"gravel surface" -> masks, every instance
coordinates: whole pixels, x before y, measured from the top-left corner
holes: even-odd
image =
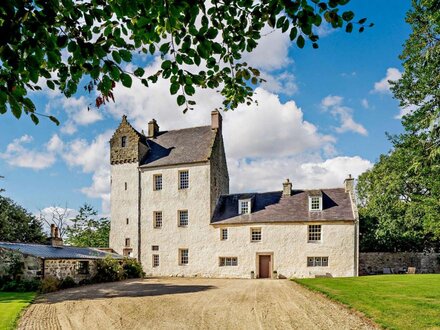
[[[19,323],[18,329],[88,329],[229,329],[375,329],[374,325],[360,316],[316,293],[310,291],[288,280],[250,280],[228,279],[172,278],[133,280],[87,286],[62,291],[42,296],[26,310]]]

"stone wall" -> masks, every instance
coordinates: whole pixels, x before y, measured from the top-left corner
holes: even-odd
[[[210,166],[211,206],[210,215],[212,216],[213,213],[220,195],[227,194],[229,193],[229,178],[225,152],[224,147],[223,139],[221,131],[217,131],[214,142],[212,147],[212,151],[210,161]]]
[[[11,257],[17,257],[19,260],[19,262],[23,262],[23,273],[21,276],[26,279],[41,278],[42,274],[42,260],[36,257],[27,255],[13,251],[0,248],[0,276],[7,275],[9,269]]]
[[[384,268],[391,268],[394,273],[397,273],[405,268],[411,267],[415,267],[417,273],[440,273],[440,253],[427,253],[405,252],[398,252],[394,253],[388,252],[369,252],[367,253],[360,253],[359,266],[359,275],[379,274],[383,273]]]
[[[68,276],[72,277],[77,283],[84,279],[89,279],[93,277],[96,273],[96,260],[83,260],[61,259],[55,260],[45,260],[45,267],[44,274],[46,278],[50,276],[62,279]],[[89,261],[89,274],[78,274],[79,261]]]

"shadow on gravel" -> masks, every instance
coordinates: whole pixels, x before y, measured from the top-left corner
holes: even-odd
[[[142,281],[136,280],[134,281],[126,281],[84,286],[76,288],[63,290],[53,293],[40,296],[36,303],[55,303],[67,301],[89,300],[110,298],[127,297],[138,297],[153,296],[199,292],[218,288],[211,285],[176,285],[164,283],[151,283],[146,280]]]

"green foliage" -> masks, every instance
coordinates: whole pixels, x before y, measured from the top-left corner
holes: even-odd
[[[48,293],[58,291],[60,288],[61,281],[57,278],[49,276],[46,276],[41,282],[40,292],[43,293]]]
[[[302,49],[308,39],[316,49],[319,38],[313,30],[325,21],[336,29],[347,26],[346,31],[350,33],[356,23],[363,32],[366,19],[354,21],[354,12],[341,10],[350,0],[256,1],[247,0],[209,1],[178,1],[174,0],[158,1],[97,0],[85,1],[66,0],[58,1],[26,1],[4,0],[0,7],[0,60],[2,64],[0,71],[0,114],[6,113],[9,109],[17,119],[24,113],[29,115],[34,123],[38,124],[37,112],[34,104],[27,95],[28,90],[40,90],[39,79],[51,89],[59,89],[67,98],[75,94],[83,78],[90,79],[90,83],[84,88],[90,92],[96,88],[100,94],[96,99],[96,107],[114,99],[113,90],[117,83],[130,88],[133,78],[138,77],[145,86],[156,82],[160,76],[183,91],[175,100],[188,111],[194,101],[188,98],[194,94],[195,87],[219,89],[224,98],[224,109],[234,109],[241,103],[252,103],[253,88],[248,84],[261,82],[259,71],[241,60],[243,53],[253,51],[261,38],[263,28],[268,25],[273,29],[289,33],[290,39]],[[150,55],[161,54],[163,67],[148,77],[141,67],[129,72],[126,64],[132,62],[134,53]],[[58,124],[55,117],[48,118]]]
[[[136,259],[130,258],[125,258],[123,262],[124,278],[130,279],[135,278],[141,278],[145,275],[143,271],[142,266]]]
[[[438,314],[440,307],[440,274],[427,274],[425,275],[395,275],[369,276],[349,278],[327,278],[305,279],[295,279],[295,281],[311,289],[322,293],[333,299],[361,312],[384,328],[395,329],[435,329],[440,326]]]
[[[109,282],[118,281],[124,279],[124,271],[121,262],[109,256],[105,258],[97,261],[97,272],[94,279],[95,282]]]
[[[11,292],[34,292],[39,290],[41,286],[41,281],[38,279],[24,279],[20,280],[15,280],[7,281],[1,286],[0,291]]]
[[[108,247],[109,242],[110,222],[107,218],[96,218],[98,212],[93,207],[85,203],[80,209],[78,215],[72,220],[72,224],[67,229],[67,235],[66,244],[81,247]]]
[[[15,292],[0,292],[0,303],[1,307],[0,318],[0,329],[16,329],[16,322],[22,310],[26,307],[32,302],[35,297],[35,292],[24,292],[19,293]]]
[[[15,203],[10,199],[0,195],[0,241],[35,243],[45,243],[46,238],[42,230],[41,224],[36,217],[20,206]]]
[[[72,277],[68,276],[64,278],[63,278],[60,283],[59,287],[60,289],[64,289],[71,288],[76,286],[76,283]]]

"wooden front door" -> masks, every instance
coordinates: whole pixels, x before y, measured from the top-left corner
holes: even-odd
[[[260,255],[259,258],[259,278],[270,278],[270,270],[271,256],[269,255]]]

